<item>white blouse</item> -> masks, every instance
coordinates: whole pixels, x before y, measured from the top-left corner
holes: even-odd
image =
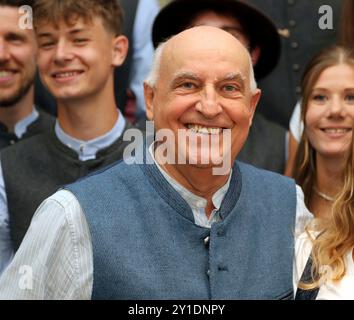
[[[320,288],[318,295],[316,299],[319,300],[354,300],[354,263],[352,255],[352,250],[345,257],[345,261],[347,269],[346,275],[338,282],[328,281],[323,284]],[[293,278],[299,282],[302,274],[305,267],[312,248],[312,244],[306,232],[305,232],[296,238],[295,250],[296,254],[294,272],[296,273]]]

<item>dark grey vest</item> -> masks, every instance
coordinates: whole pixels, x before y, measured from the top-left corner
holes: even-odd
[[[22,136],[20,140],[28,138],[41,133],[49,132],[54,124],[54,118],[48,114],[42,111],[38,111],[40,116],[31,124],[27,128],[26,133]],[[5,128],[1,129],[1,127],[0,128],[0,150],[6,147],[14,144],[19,141],[18,137],[13,133],[9,133],[5,131]],[[0,126],[2,125],[0,122]]]
[[[256,167],[272,171],[283,174],[285,169],[286,157],[286,130],[276,123],[270,121],[260,114],[256,113],[245,144],[238,156],[237,159],[243,162],[254,165]]]
[[[255,168],[241,163],[235,165],[229,189],[222,203],[220,210],[221,222],[213,224],[210,230],[194,224],[193,214],[189,206],[165,179],[155,165],[129,165],[121,162],[106,170],[65,188],[74,193],[84,211],[90,230],[93,247],[93,299],[281,299],[293,299],[292,278],[294,243],[294,227],[296,207],[296,191],[294,182],[282,176]]]
[[[76,152],[62,144],[55,135],[54,130],[49,133],[38,135],[21,142],[10,148],[5,149],[1,154],[1,163],[3,172],[10,219],[10,230],[13,243],[14,249],[17,250],[30,224],[33,215],[41,202],[54,193],[60,186],[71,183],[84,176],[94,171],[110,164],[122,158],[124,148],[127,143],[123,141],[121,137],[113,144],[107,148],[98,152],[96,159],[85,161],[80,161]],[[127,122],[126,130],[131,127]]]

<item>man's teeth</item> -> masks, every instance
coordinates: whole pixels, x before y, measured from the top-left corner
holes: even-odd
[[[352,129],[346,128],[329,128],[327,129],[322,129],[327,133],[334,134],[338,133],[339,134],[348,132]]]
[[[13,73],[9,71],[0,71],[0,77],[6,77],[11,75]]]
[[[210,134],[214,135],[219,134],[222,132],[222,128],[215,128],[205,127],[198,125],[188,125],[188,128],[193,132],[201,134]]]
[[[81,73],[79,72],[67,72],[63,73],[59,73],[55,74],[55,77],[58,78],[64,78],[76,76],[77,75]]]

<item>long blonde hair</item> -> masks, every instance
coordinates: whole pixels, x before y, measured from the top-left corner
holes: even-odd
[[[332,214],[330,219],[323,220],[319,222],[315,220],[307,229],[308,236],[312,239],[313,246],[311,254],[313,263],[312,268],[312,281],[309,283],[300,283],[299,287],[303,289],[312,289],[318,287],[327,280],[339,281],[345,276],[347,267],[345,261],[345,256],[353,251],[354,243],[354,134],[352,140],[352,145],[348,153],[344,174],[344,184],[342,190],[336,199],[332,208]],[[317,238],[313,238],[313,231],[320,234]]]

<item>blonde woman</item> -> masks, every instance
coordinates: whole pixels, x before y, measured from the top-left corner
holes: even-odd
[[[337,42],[338,45],[354,49],[354,0],[342,0],[342,11],[340,21],[341,21],[339,26]],[[292,114],[289,126],[288,151],[288,157],[285,170],[285,175],[291,176],[294,164],[296,153],[299,143],[303,129],[303,124],[300,119],[300,103],[297,103]]]
[[[353,248],[354,244],[353,179],[353,138],[354,100],[354,51],[348,48],[338,47],[333,47],[323,51],[311,61],[303,77],[302,86],[303,91],[302,110],[302,119],[304,123],[304,130],[296,157],[293,175],[298,183],[304,190],[306,204],[316,218],[307,228],[307,232],[299,237],[297,245],[297,266],[298,280],[303,275],[297,295],[308,297],[316,297],[320,299],[354,299],[354,277]],[[312,259],[308,260],[309,255]]]
[[[297,299],[354,299],[354,155],[354,138],[353,140],[344,173],[344,184],[342,190],[336,199],[332,207],[332,214],[328,219],[314,220],[305,233],[301,235],[297,241],[296,248],[298,253],[296,261],[296,270],[298,278],[300,279],[299,288],[297,292]],[[304,270],[301,277],[301,270]]]

